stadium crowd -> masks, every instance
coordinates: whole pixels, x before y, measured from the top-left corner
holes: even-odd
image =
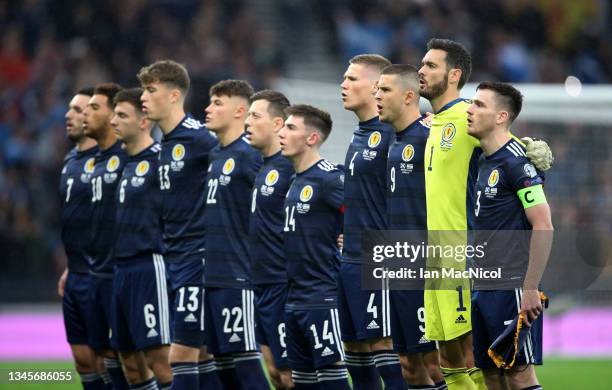
[[[59,3],[48,1],[0,2],[0,25],[3,31],[0,48],[0,246],[5,267],[0,279],[4,291],[15,291],[3,295],[2,300],[19,300],[25,293],[30,300],[54,298],[54,281],[40,279],[40,289],[28,291],[9,288],[20,281],[14,275],[42,275],[62,270],[65,260],[58,232],[57,184],[63,156],[71,146],[65,137],[64,116],[69,96],[77,87],[111,79],[131,86],[134,72],[143,64],[168,56],[186,65],[192,76],[192,99],[187,106],[200,118],[207,101],[207,87],[217,80],[230,77],[249,80],[257,89],[268,86],[270,78],[283,73],[284,63],[274,30],[265,28],[241,6],[242,1],[192,1],[135,0],[130,1]],[[603,1],[559,2],[497,1],[480,0],[467,3],[452,1],[405,0],[401,1],[338,1],[322,18],[336,35],[336,44],[343,59],[358,53],[377,52],[399,62],[419,64],[428,36],[448,36],[461,41],[472,51],[475,62],[472,80],[495,79],[519,82],[561,82],[566,74],[574,74],[586,83],[603,83],[612,81],[612,48],[610,44],[610,18]],[[594,217],[585,213],[585,205],[596,204],[608,213],[602,220],[610,222],[612,183],[609,176],[611,135],[607,129],[573,125],[542,127],[541,136],[549,140],[557,156],[557,167],[549,178],[551,203],[555,205],[558,226],[571,226]],[[574,188],[580,189],[578,202],[566,196]],[[601,138],[595,151],[585,143]],[[434,3],[447,12],[430,12]],[[580,141],[570,148],[568,139]]]

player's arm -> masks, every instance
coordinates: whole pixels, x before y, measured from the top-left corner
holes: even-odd
[[[525,209],[526,216],[533,229],[530,244],[529,257],[529,261],[524,283],[521,310],[526,313],[526,320],[528,327],[538,317],[542,310],[542,305],[539,292],[538,287],[547,264],[551,248],[554,228],[552,224],[550,208],[545,198],[542,185],[538,184],[533,186],[522,189],[518,193]]]
[[[68,270],[67,266],[64,271],[60,277],[58,281],[58,295],[61,297],[65,296],[64,295],[65,286],[67,278]]]

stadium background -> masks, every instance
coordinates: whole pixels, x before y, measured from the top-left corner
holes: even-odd
[[[67,353],[60,322],[56,282],[66,262],[59,236],[57,187],[63,157],[71,146],[65,137],[64,112],[75,89],[111,79],[125,86],[136,86],[135,72],[142,66],[160,58],[171,58],[187,65],[194,83],[188,103],[190,112],[202,120],[209,85],[223,78],[245,78],[257,88],[272,87],[286,92],[292,101],[314,104],[332,112],[335,128],[323,154],[335,162],[342,162],[356,120],[342,109],[338,88],[348,57],[365,52],[381,53],[396,62],[419,64],[429,37],[446,37],[461,41],[472,51],[474,66],[471,81],[496,80],[525,83],[525,112],[514,131],[547,139],[556,155],[556,164],[547,178],[547,190],[556,229],[594,227],[609,234],[612,227],[612,136],[612,3],[607,0],[397,0],[393,1],[303,0],[121,0],[98,1],[4,0],[0,4],[0,259],[0,368],[14,367],[17,361],[34,360],[33,367],[43,364],[66,366]],[[607,267],[602,267],[596,288],[586,291],[560,291],[551,293],[553,305],[548,314],[544,348],[552,363],[543,370],[553,388],[612,388],[608,373],[612,359],[612,263],[609,250]],[[563,82],[572,74],[583,84],[580,96],[571,96]],[[463,89],[464,98],[474,93],[473,83]]]

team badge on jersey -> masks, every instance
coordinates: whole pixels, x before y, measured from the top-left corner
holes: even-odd
[[[235,167],[235,160],[232,158],[228,158],[224,163],[222,169],[222,173],[219,178],[219,183],[222,185],[228,185],[231,181],[231,176],[228,176],[234,171]]]
[[[414,157],[415,151],[413,145],[409,144],[405,146],[402,151],[402,160],[405,162],[409,162]]]
[[[120,162],[119,158],[115,155],[114,155],[108,160],[106,168],[108,172],[114,172],[119,168]]]
[[[498,169],[494,169],[489,175],[487,182],[487,186],[485,189],[485,196],[490,197],[494,197],[497,193],[498,188],[494,187],[498,184],[499,180],[500,174]]]
[[[172,152],[172,157],[174,161],[182,161],[185,155],[185,147],[181,144],[177,144],[173,147]]]
[[[313,192],[313,188],[311,185],[307,185],[303,187],[300,193],[300,200],[303,202],[308,202],[312,197],[314,190]]]
[[[137,166],[135,172],[137,176],[143,176],[149,171],[150,165],[148,161],[141,161]]]
[[[228,175],[232,173],[235,167],[235,160],[232,158],[228,158],[225,162],[222,169],[223,174]]]
[[[104,175],[104,181],[109,184],[114,182],[117,178],[118,176],[116,172],[115,171],[119,168],[120,162],[119,157],[115,155],[113,155],[107,162],[107,163],[106,167],[107,171]]]
[[[279,178],[279,173],[276,169],[272,169],[274,170],[269,171],[266,176],[264,182],[266,183],[261,186],[261,194],[264,196],[269,196],[274,193],[275,188],[273,186],[278,182]]]
[[[378,146],[381,142],[382,138],[381,132],[375,131],[369,136],[368,141],[368,147],[370,148],[374,148]],[[370,161],[374,159],[377,155],[378,152],[376,150],[364,149],[362,155],[364,160]]]
[[[452,147],[452,143],[453,139],[455,136],[456,132],[456,128],[454,124],[452,123],[448,123],[443,127],[442,131],[442,135],[440,145],[442,150],[447,151],[451,149]]]
[[[310,185],[306,185],[301,189],[300,194],[300,202],[297,203],[296,208],[298,212],[298,213],[303,214],[308,213],[310,209],[310,204],[306,203],[307,202],[312,199],[312,197],[314,193],[313,187]]]
[[[415,152],[414,146],[410,144],[409,144],[405,146],[404,147],[402,151],[402,158],[403,162],[400,162],[400,168],[401,172],[405,174],[411,174],[414,168],[414,164],[408,163],[414,158]]]
[[[382,136],[380,132],[376,131],[369,136],[368,142],[368,146],[371,148],[374,148],[378,146],[380,143],[382,139]]]
[[[91,178],[91,174],[93,173],[95,164],[95,159],[96,158],[92,157],[88,159],[84,165],[83,170],[84,172],[82,173],[80,178],[82,183],[89,183],[89,182]]]

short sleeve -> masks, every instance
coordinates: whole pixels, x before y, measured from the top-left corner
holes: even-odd
[[[195,148],[197,156],[201,159],[208,159],[211,151],[214,147],[218,145],[218,141],[216,137],[212,135],[206,127],[202,127],[196,134],[193,141]]]
[[[330,173],[330,178],[326,181],[325,185],[326,189],[325,194],[325,201],[333,208],[343,212],[344,192],[344,172],[341,170],[335,170]]]
[[[538,185],[544,184],[544,177],[542,173],[536,169],[534,165],[526,158],[522,158],[514,162],[510,163],[508,166],[508,173],[509,187],[515,192],[522,190],[522,189]]]

